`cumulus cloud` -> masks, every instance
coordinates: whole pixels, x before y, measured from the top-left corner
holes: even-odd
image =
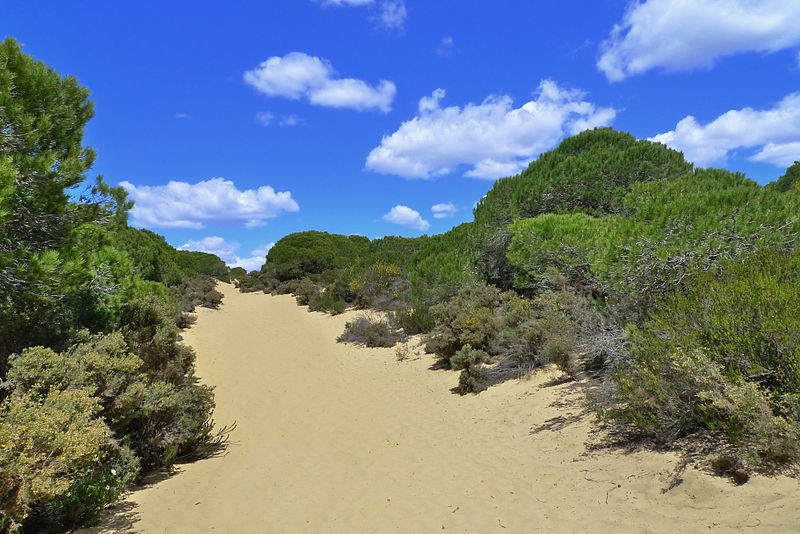
[[[427,230],[430,226],[429,222],[422,218],[419,212],[403,205],[396,205],[386,214],[382,217],[384,221],[422,231]]]
[[[757,110],[748,107],[737,110],[730,110],[705,125],[700,124],[694,116],[688,116],[679,121],[674,130],[656,135],[651,140],[663,143],[684,153],[686,159],[700,166],[724,164],[729,153],[737,149],[760,149],[757,153],[751,156],[752,160],[765,162],[784,167],[800,157],[800,93],[793,93],[783,98],[777,105],[769,109]]]
[[[295,212],[299,210],[298,205],[289,192],[276,192],[271,186],[262,186],[257,189],[241,191],[237,189],[233,182],[222,178],[214,178],[194,184],[172,180],[165,186],[138,186],[126,181],[120,183],[135,203],[131,213],[134,222],[142,226],[153,228],[179,228],[202,229],[208,224],[244,224],[248,227],[256,227],[265,224],[266,220],[275,217],[285,212]]]
[[[409,178],[429,178],[453,172],[461,166],[469,166],[466,176],[492,179],[517,173],[540,153],[554,147],[564,136],[576,134],[585,129],[609,125],[617,113],[613,108],[599,107],[584,100],[583,92],[562,88],[552,80],[541,81],[536,98],[515,109],[509,96],[491,96],[479,104],[468,104],[462,108],[455,106],[442,108],[440,104],[445,95],[443,88],[420,100],[418,115],[402,124],[396,132],[383,138],[379,146],[373,149],[367,157],[366,168],[380,173],[397,175]]]
[[[245,72],[243,76],[244,81],[261,93],[268,96],[295,99],[305,98],[312,104],[330,107],[355,109],[360,111],[376,109],[386,113],[391,110],[391,105],[396,93],[396,86],[390,81],[381,79],[375,87],[364,81],[351,78],[337,78],[334,68],[327,60],[300,52],[291,52],[282,57],[276,56],[270,57],[254,69]]]
[[[434,218],[439,219],[452,217],[458,211],[456,207],[451,201],[447,203],[443,203],[435,204],[431,209]]]
[[[597,65],[610,81],[616,81],[657,68],[675,71],[712,66],[717,59],[738,53],[749,52],[769,53],[800,47],[800,3],[796,0],[648,0],[632,3],[621,22],[614,26],[608,40],[603,43]]]
[[[228,242],[224,238],[217,236],[210,236],[199,240],[191,240],[179,247],[179,250],[187,250],[205,252],[214,254],[221,258],[229,267],[234,267],[238,266],[250,271],[258,270],[265,262],[266,255],[270,248],[274,247],[274,242],[264,246],[253,249],[248,257],[241,257],[236,254],[240,247],[240,244],[236,242]]]
[[[766,162],[781,167],[789,167],[795,162],[800,160],[800,141],[784,143],[769,143],[765,146],[751,158],[753,161]]]

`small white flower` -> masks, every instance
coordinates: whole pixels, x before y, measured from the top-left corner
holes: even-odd
[[[114,468],[111,469],[111,474],[114,475],[118,474],[117,473],[116,469]]]

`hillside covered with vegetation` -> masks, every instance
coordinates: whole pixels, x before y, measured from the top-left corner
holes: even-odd
[[[675,150],[607,128],[582,132],[542,155],[519,175],[498,180],[474,210],[474,220],[439,236],[372,239],[312,231],[285,236],[269,252],[263,269],[240,280],[241,290],[296,294],[298,303],[335,314],[351,306],[389,311],[388,319],[364,318],[351,322],[340,340],[388,347],[406,335],[424,332],[426,350],[436,356],[440,365],[461,371],[457,393],[479,392],[500,381],[520,376],[551,362],[573,377],[591,380],[590,403],[602,418],[662,446],[686,437],[690,443],[712,443],[717,453],[713,463],[722,474],[743,473],[795,465],[800,457],[800,258],[795,241],[800,229],[800,163],[795,163],[778,181],[763,187],[741,174],[717,169],[695,169]]]
[[[94,113],[87,89],[22,53],[15,40],[0,42],[0,531],[65,529],[93,520],[105,504],[115,501],[126,486],[147,471],[168,467],[177,460],[210,454],[221,443],[212,430],[213,393],[194,376],[194,353],[179,342],[179,328],[192,320],[186,313],[198,305],[217,307],[221,299],[212,277],[226,278],[229,270],[219,258],[210,254],[174,250],[160,235],[127,226],[127,212],[132,206],[122,189],[110,187],[100,177],[94,186],[80,190],[96,154],[82,144],[84,127]]]

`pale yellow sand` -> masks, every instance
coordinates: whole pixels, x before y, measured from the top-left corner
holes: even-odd
[[[506,383],[477,396],[458,397],[448,390],[457,383],[457,373],[427,370],[434,360],[428,354],[397,362],[394,349],[365,349],[334,342],[349,315],[332,318],[296,306],[293,297],[241,294],[223,284],[224,304],[220,311],[200,310],[197,324],[184,337],[196,350],[198,375],[216,387],[216,421],[221,424],[238,421],[227,455],[181,467],[177,475],[131,494],[116,517],[94,532],[109,532],[131,523],[134,531],[179,533],[216,532],[248,533],[363,532],[691,532],[755,530],[762,532],[800,532],[800,483],[795,479],[755,477],[741,488],[690,467],[677,487],[665,492],[678,460],[676,456],[652,453],[586,452],[593,418],[587,415],[562,426],[554,418],[581,415],[583,395],[574,384],[550,385],[559,372],[548,370],[531,379]]]

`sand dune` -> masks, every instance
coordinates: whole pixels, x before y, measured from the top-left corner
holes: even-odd
[[[579,385],[557,383],[558,371],[547,369],[531,379],[506,383],[477,396],[460,397],[449,392],[457,381],[457,373],[428,370],[433,358],[423,354],[398,363],[393,349],[365,349],[334,342],[348,316],[328,317],[296,306],[293,297],[240,293],[224,284],[225,302],[220,311],[200,310],[197,324],[184,337],[196,350],[198,374],[216,389],[218,424],[238,422],[226,455],[181,467],[177,475],[132,493],[108,522],[94,533],[133,529],[138,532],[276,532],[687,532],[728,531],[791,532],[800,529],[800,483],[795,479],[755,477],[741,488],[690,467],[682,475],[683,482],[667,492],[678,461],[677,456],[650,452],[623,453],[606,450],[587,452],[587,443],[596,440],[593,417],[584,412]]]

